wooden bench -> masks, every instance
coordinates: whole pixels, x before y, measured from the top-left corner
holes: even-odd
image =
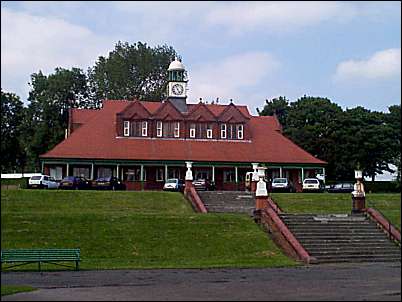
[[[3,271],[3,263],[20,263],[18,264],[6,267],[5,269],[8,269],[14,267],[38,262],[38,268],[41,272],[41,263],[49,263],[62,266],[69,267],[74,267],[55,263],[56,262],[60,262],[71,261],[75,262],[75,269],[79,270],[80,253],[80,249],[9,249],[7,250],[1,250],[1,268]]]

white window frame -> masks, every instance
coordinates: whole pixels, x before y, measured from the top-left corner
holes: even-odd
[[[130,136],[130,121],[124,121],[124,131],[123,135],[126,136]]]
[[[142,129],[141,134],[144,137],[148,136],[147,135],[148,122],[146,121],[142,121],[141,126]]]
[[[178,138],[179,136],[180,138],[180,122],[175,122],[174,135],[174,137]]]
[[[157,137],[162,137],[163,135],[163,125],[162,121],[157,121]]]
[[[243,139],[244,137],[244,128],[242,124],[238,124],[237,127],[237,138],[239,139]]]
[[[227,137],[227,125],[225,124],[221,124],[221,137],[222,139],[226,139]]]
[[[210,139],[213,137],[213,130],[209,128],[207,128],[207,138]]]
[[[189,131],[190,138],[195,138],[196,136],[196,125],[194,124],[190,124],[190,133]]]

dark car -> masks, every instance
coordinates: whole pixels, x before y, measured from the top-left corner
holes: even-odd
[[[84,177],[76,176],[67,176],[61,180],[59,185],[59,189],[89,189],[91,186],[91,182]]]
[[[183,180],[175,178],[171,178],[173,179],[167,179],[167,180],[164,185],[163,190],[170,191],[180,191],[180,192],[184,191],[185,183]]]
[[[194,181],[193,182],[193,186],[194,186],[196,190],[201,190],[210,191],[215,190],[215,186],[214,182],[213,182],[208,179],[198,179]]]
[[[92,187],[99,190],[105,189],[103,190],[125,190],[126,187],[125,186],[123,182],[116,177],[112,176],[113,177],[102,177],[98,178],[93,182]]]
[[[352,183],[337,183],[337,184],[330,186],[331,187],[326,190],[330,193],[351,193],[354,189],[354,184]]]

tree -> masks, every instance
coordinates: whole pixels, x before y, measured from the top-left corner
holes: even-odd
[[[279,98],[275,98],[271,100],[266,100],[265,103],[266,103],[262,111],[260,111],[258,107],[257,109],[257,113],[261,116],[270,116],[275,115],[277,116],[279,121],[283,127],[286,127],[286,121],[289,108],[289,100],[288,100],[284,97],[280,96]]]
[[[160,101],[166,97],[166,88],[168,75],[167,70],[170,63],[177,55],[176,51],[171,47],[165,45],[152,48],[145,43],[138,42],[131,45],[127,43],[118,42],[115,46],[114,50],[110,52],[108,57],[100,56],[94,66],[88,70],[88,75],[92,94],[95,100],[99,101],[103,99],[136,99],[152,101]]]
[[[81,69],[75,68],[69,70],[61,68],[56,68],[54,73],[46,76],[40,71],[31,75],[31,90],[28,98],[29,104],[25,118],[26,128],[24,141],[28,159],[28,164],[31,169],[39,169],[39,155],[44,153],[51,149],[58,143],[63,140],[68,123],[68,113],[69,109],[74,107],[85,108],[96,108],[97,104],[88,98],[88,88],[86,76]]]
[[[22,127],[21,121],[23,120],[24,110],[23,103],[18,96],[13,93],[3,92],[1,89],[1,172],[12,172],[17,169],[22,162],[24,153],[22,148],[20,139],[21,135]]]

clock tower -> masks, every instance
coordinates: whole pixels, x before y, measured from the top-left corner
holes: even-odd
[[[186,98],[187,81],[185,69],[184,65],[179,61],[178,61],[176,57],[175,61],[171,62],[168,69],[168,97],[169,99],[174,98]]]

